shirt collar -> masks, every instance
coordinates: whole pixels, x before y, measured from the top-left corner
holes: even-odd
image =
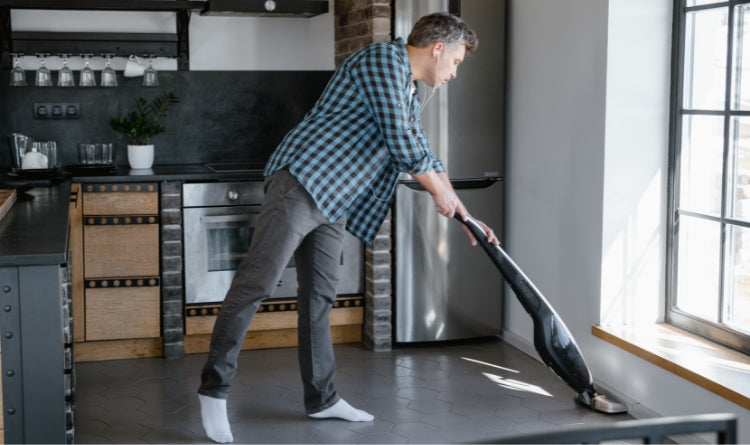
[[[413,75],[411,68],[410,62],[406,45],[402,38],[398,37],[392,42],[397,50],[397,55],[402,58],[406,68],[407,74],[408,79],[411,84]]]

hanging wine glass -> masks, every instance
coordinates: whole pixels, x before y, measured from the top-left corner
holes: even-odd
[[[50,54],[39,53],[35,55],[40,59],[40,67],[36,70],[35,81],[36,86],[44,87],[48,87],[53,85],[52,80],[52,76],[50,71],[45,65],[45,58]]]
[[[25,72],[20,66],[20,58],[24,55],[20,53],[14,53],[10,55],[14,58],[14,66],[11,71],[10,78],[10,86],[27,86]]]
[[[102,70],[101,77],[101,87],[117,87],[117,79],[115,70],[111,66],[111,60],[114,54],[103,54],[106,60],[105,68]]]
[[[73,74],[72,70],[68,67],[68,63],[67,58],[71,55],[67,54],[59,54],[63,58],[62,67],[58,73],[57,87],[71,87],[75,86]]]
[[[157,72],[153,67],[153,60],[154,56],[150,54],[149,59],[149,65],[145,71],[144,70],[142,86],[147,87],[155,87],[159,85],[158,81]]]
[[[84,87],[96,87],[95,72],[89,67],[89,60],[92,54],[80,54],[84,59],[84,66],[80,72],[79,86]]]

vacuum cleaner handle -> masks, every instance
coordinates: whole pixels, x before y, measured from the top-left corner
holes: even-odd
[[[593,398],[596,393],[592,376],[574,339],[565,325],[544,296],[513,261],[502,248],[487,241],[487,235],[478,223],[469,217],[465,222],[458,213],[453,216],[467,227],[494,263],[516,295],[520,303],[533,319],[534,325],[534,345],[545,364],[549,367],[581,396]]]

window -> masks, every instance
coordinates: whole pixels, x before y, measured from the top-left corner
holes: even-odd
[[[670,323],[750,354],[750,1],[676,0],[674,90],[670,191],[671,202],[669,276],[666,318]]]
[[[750,353],[750,1],[675,0],[675,51],[673,80],[672,147],[670,159],[670,211],[667,308],[666,314],[668,322],[731,347]]]

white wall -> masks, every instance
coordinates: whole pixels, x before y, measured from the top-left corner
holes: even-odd
[[[551,302],[580,343],[598,319],[599,276],[601,253],[603,167],[604,163],[605,85],[607,4],[599,0],[570,0],[553,2],[545,0],[510,1],[508,128],[506,228],[505,237],[509,253]],[[532,341],[531,319],[512,296],[507,307],[506,331]]]
[[[196,10],[191,16],[189,32],[190,40],[190,70],[334,70],[334,37],[333,0],[329,0],[329,12],[310,18],[235,17],[200,16]],[[13,31],[106,32],[174,33],[176,28],[175,13],[163,12],[126,12],[13,10],[11,16]],[[158,58],[153,66],[158,69],[176,70],[176,61]],[[26,69],[32,70],[38,68],[38,60],[28,54],[21,65]],[[61,63],[58,57],[51,57],[47,64],[50,69],[58,69]],[[101,69],[103,65],[102,57],[94,57],[91,64],[93,69]],[[80,58],[76,57],[70,61],[71,68],[78,69],[82,66]],[[124,59],[117,59],[112,66],[118,70],[124,69]]]
[[[750,412],[687,381],[592,336],[589,328],[602,321],[634,323],[657,320],[663,303],[668,133],[671,12],[672,0],[511,0],[510,10],[507,184],[508,192],[505,244],[510,254],[547,297],[573,333],[598,384],[642,405],[635,405],[633,414],[675,415],[730,411],[739,415],[739,443],[750,443]],[[509,291],[504,338],[527,352],[534,354],[531,320]]]
[[[334,70],[334,35],[333,0],[330,0],[329,12],[312,18],[279,18],[203,16],[195,15],[191,18],[190,35],[191,70]]]

